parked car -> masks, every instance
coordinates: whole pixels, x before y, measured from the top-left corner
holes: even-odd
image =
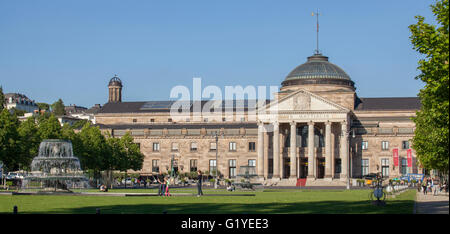
[[[133,183],[131,178],[127,178],[126,180],[124,179],[121,181],[123,185],[124,184],[126,183],[126,185],[132,185]]]
[[[9,172],[6,177],[7,180],[14,180],[19,178],[19,177],[18,173],[13,172]]]
[[[373,180],[377,178],[377,174],[375,173],[370,173],[366,175],[365,174],[364,179],[369,180]]]
[[[378,179],[377,178],[377,174],[375,173],[370,173],[365,176],[364,177],[365,181],[366,179],[366,184],[368,185],[372,185],[374,180]]]

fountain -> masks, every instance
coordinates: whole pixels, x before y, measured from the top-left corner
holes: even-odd
[[[241,183],[234,183],[239,186],[243,189],[246,189],[255,190],[256,185],[257,186],[261,186],[263,184],[259,183],[252,183],[250,178],[257,177],[256,170],[257,169],[253,166],[241,166],[240,169],[240,174],[236,175],[239,177],[237,178],[241,177],[243,178]]]
[[[82,171],[81,168],[79,159],[73,155],[72,143],[68,140],[48,139],[41,142],[38,155],[32,160],[31,167],[31,172],[25,176],[22,188],[30,188],[39,184],[39,187],[44,189],[44,191],[54,191],[52,192],[60,191],[71,192],[70,188],[87,188],[88,186],[87,180]]]

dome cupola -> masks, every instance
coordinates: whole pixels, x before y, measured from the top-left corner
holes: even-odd
[[[122,87],[122,82],[119,77],[118,78],[116,74],[114,77],[110,79],[108,86],[118,86]]]
[[[109,91],[109,95],[108,102],[121,102],[122,100],[122,82],[119,77],[118,78],[116,74],[114,77],[110,79],[108,86]]]
[[[354,90],[354,82],[350,78],[348,74],[338,66],[328,61],[328,57],[322,55],[322,54],[317,53],[307,58],[307,62],[298,66],[290,72],[282,83],[282,87],[301,85],[330,85],[347,86]]]

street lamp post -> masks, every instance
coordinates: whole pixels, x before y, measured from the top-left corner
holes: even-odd
[[[174,155],[172,155],[171,162],[171,172],[170,176],[173,177],[174,177]]]
[[[216,160],[215,175],[215,179],[214,188],[217,189],[217,185],[218,183],[217,179],[218,165],[218,136],[217,132],[214,133],[216,144]]]
[[[355,138],[355,133],[354,129],[350,128],[347,133],[349,135],[351,133],[352,133],[352,137],[350,138],[349,136],[348,141],[348,156],[349,158],[347,164],[347,190],[351,189],[350,188],[350,183],[352,170],[351,165],[352,167],[351,161],[352,159],[351,154],[352,156],[351,138]]]

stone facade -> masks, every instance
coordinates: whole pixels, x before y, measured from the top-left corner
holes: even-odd
[[[388,178],[396,177],[409,173],[423,173],[416,161],[415,153],[412,149],[412,166],[408,167],[405,162],[414,134],[415,125],[411,119],[420,107],[418,98],[359,98],[356,94],[353,82],[341,71],[338,75],[345,80],[331,79],[321,71],[312,81],[303,79],[302,73],[309,65],[305,68],[297,69],[271,101],[258,109],[257,113],[246,111],[229,116],[224,113],[212,115],[202,115],[192,110],[187,114],[174,117],[170,115],[166,102],[155,108],[143,108],[147,102],[122,102],[118,100],[105,104],[95,116],[96,123],[105,131],[109,131],[114,137],[119,137],[127,131],[131,132],[145,157],[141,174],[154,174],[159,170],[166,172],[170,169],[171,161],[175,159],[179,172],[187,172],[194,170],[211,171],[217,156],[217,168],[225,178],[233,178],[240,173],[240,166],[254,166],[259,179],[266,181],[290,181],[288,185],[295,185],[297,179],[305,178],[311,184],[315,181],[328,181],[330,185],[334,181],[346,181],[350,178],[359,178],[369,173],[381,173]],[[329,70],[334,66],[323,56],[314,61],[328,64]],[[399,164],[394,166],[393,149],[398,150]],[[110,95],[123,97],[120,89],[119,93],[110,93]],[[214,147],[216,140],[214,133],[218,134],[218,146]],[[196,167],[190,168],[194,161]]]

